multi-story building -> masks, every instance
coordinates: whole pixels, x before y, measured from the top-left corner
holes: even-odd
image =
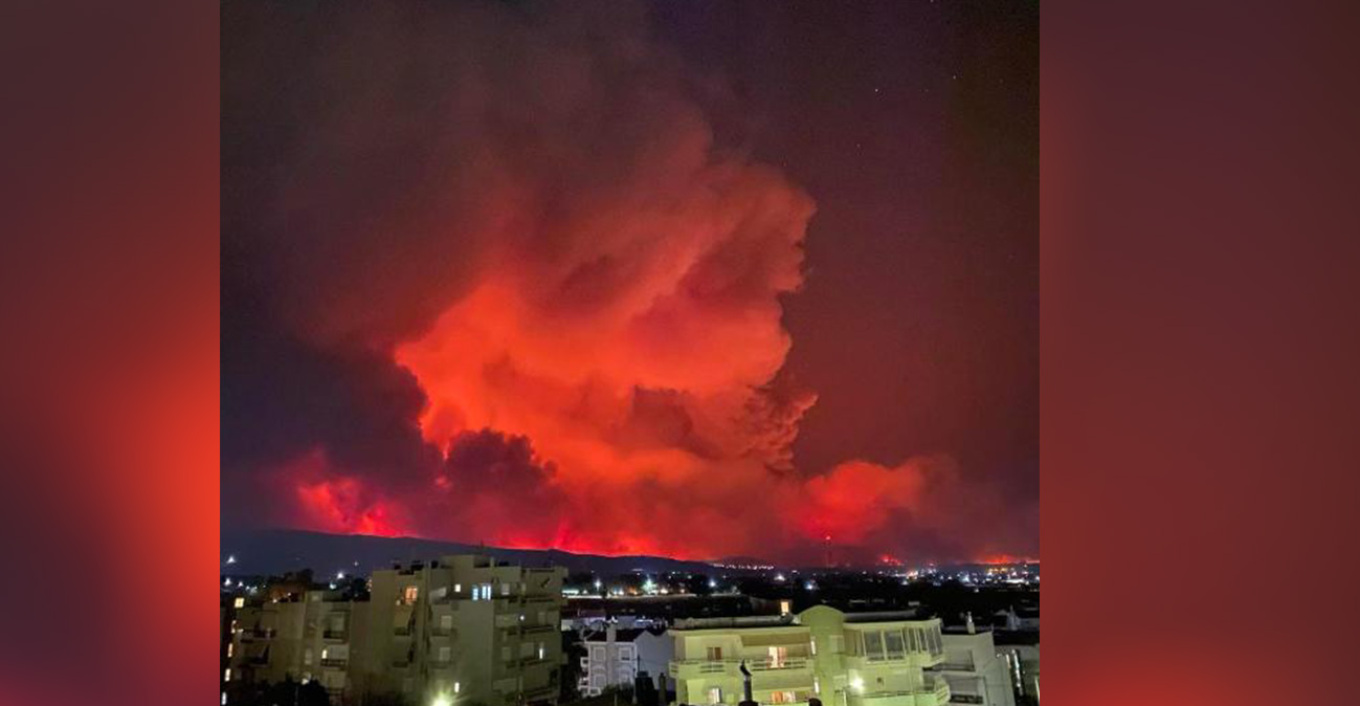
[[[970,616],[967,628],[946,630],[942,635],[946,659],[934,670],[949,683],[952,703],[981,704],[988,706],[1015,706],[1015,696],[1007,661],[994,644],[992,632],[987,629],[975,630]]]
[[[799,614],[763,619],[698,620],[679,623],[671,630],[676,652],[670,671],[676,681],[677,701],[692,704],[736,704],[744,700],[745,676],[749,673],[753,700],[762,704],[804,704],[816,697],[829,706],[938,706],[950,702],[949,684],[938,675],[925,671],[945,661],[939,619],[917,620],[900,613],[847,614],[826,606],[816,606]]]
[[[586,654],[581,659],[581,674],[577,689],[583,697],[598,696],[609,687],[632,687],[640,674],[647,674],[660,689],[659,676],[668,669],[673,652],[671,639],[663,630],[621,629],[609,623],[601,631],[588,633],[582,644]]]
[[[224,678],[228,702],[234,684],[317,680],[330,691],[333,703],[364,703],[371,695],[400,694],[409,703],[451,705],[463,702],[489,706],[552,704],[558,700],[562,654],[560,631],[562,568],[526,568],[498,562],[487,556],[451,556],[372,573],[367,601],[342,600],[335,591],[308,590],[282,599],[268,599],[248,604],[245,598],[236,599]]]
[[[486,705],[555,703],[559,693],[562,658],[560,630],[564,568],[526,568],[498,562],[487,556],[452,556],[433,562],[374,572],[371,578],[370,618],[372,624],[361,658],[351,671],[360,689],[399,692],[418,704],[465,701]]]
[[[229,689],[232,681],[250,683],[318,680],[337,700],[349,687],[348,668],[355,623],[362,621],[362,612],[354,609],[366,605],[343,599],[335,591],[306,591],[295,599],[246,605],[245,598],[237,598],[232,638],[227,647],[228,666],[224,674]]]

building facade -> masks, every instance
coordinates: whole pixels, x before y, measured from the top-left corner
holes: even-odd
[[[581,674],[577,689],[583,697],[598,696],[610,687],[632,688],[638,675],[646,674],[661,689],[660,677],[668,669],[673,652],[671,639],[664,630],[622,629],[609,623],[601,631],[588,634],[583,643],[585,654],[581,659]]]
[[[453,556],[372,573],[368,601],[342,601],[333,592],[309,590],[291,599],[236,606],[224,675],[228,700],[234,683],[319,680],[337,704],[361,704],[379,695],[399,694],[411,704],[502,706],[557,703],[562,662],[560,623],[564,569],[515,567],[484,556]]]
[[[994,644],[992,632],[985,629],[980,631],[963,629],[946,631],[942,635],[945,652],[945,661],[934,669],[950,684],[951,698],[954,703],[977,704],[988,706],[1015,706],[1015,694],[1007,661]]]
[[[675,657],[670,666],[680,704],[736,704],[744,700],[745,673],[749,673],[753,700],[761,704],[805,704],[814,697],[828,706],[939,706],[950,701],[948,682],[929,670],[945,661],[939,620],[913,620],[902,614],[847,614],[826,606],[817,606],[798,614],[775,619],[743,619],[691,621],[672,627]]]

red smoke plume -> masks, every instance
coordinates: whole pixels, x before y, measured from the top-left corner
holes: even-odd
[[[697,557],[743,554],[787,556],[831,533],[838,541],[909,555],[907,532],[948,529],[926,505],[952,491],[957,473],[947,460],[910,461],[894,468],[855,461],[809,479],[793,463],[791,447],[814,394],[793,388],[779,375],[791,346],[780,301],[803,284],[803,243],[814,201],[779,171],[717,144],[704,106],[707,87],[651,39],[640,6],[568,4],[538,6],[536,19],[506,6],[461,5],[398,13],[375,6],[353,6],[312,42],[276,30],[288,10],[228,7],[224,21],[241,37],[242,80],[224,74],[224,95],[249,132],[251,116],[285,106],[307,129],[243,151],[242,180],[283,173],[263,207],[243,201],[241,247],[253,276],[268,278],[269,308],[287,340],[334,371],[316,396],[353,411],[346,419],[302,423],[291,455],[262,464],[291,482],[296,502],[280,510],[283,521],[324,530],[429,536],[512,546]],[[259,55],[261,68],[283,61],[302,76],[286,90],[264,92],[249,68]],[[320,95],[294,98],[292,86],[312,86]],[[303,400],[293,416],[318,413]]]

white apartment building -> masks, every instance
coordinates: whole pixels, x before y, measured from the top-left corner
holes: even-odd
[[[940,620],[912,620],[907,613],[846,614],[822,605],[797,614],[774,619],[724,619],[683,621],[672,628],[675,656],[670,670],[675,679],[679,704],[736,704],[744,700],[744,671],[750,674],[752,699],[761,704],[804,704],[816,697],[828,706],[942,706],[950,701],[949,683],[929,670],[945,661]]]
[[[949,683],[952,703],[979,704],[987,706],[1015,706],[1015,693],[1007,661],[993,642],[992,632],[986,629],[979,631],[974,628],[970,617],[968,626],[962,629],[945,631],[942,636],[946,659],[934,670]]]
[[[659,688],[659,676],[667,670],[673,652],[671,638],[662,631],[656,632],[643,629],[620,629],[612,624],[606,624],[602,630],[587,632],[583,641],[586,654],[581,660],[581,676],[577,686],[581,695],[587,697],[600,695],[606,688],[634,686],[637,675],[646,673]]]

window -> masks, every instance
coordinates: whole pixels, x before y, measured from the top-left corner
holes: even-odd
[[[440,646],[438,653],[438,660],[441,662],[449,662],[451,658],[451,647],[447,646]]]
[[[229,642],[227,646],[227,656],[229,659],[233,656],[234,650],[234,642]]]
[[[224,673],[224,682],[231,682],[231,668],[227,668]]]
[[[814,676],[813,681],[814,693],[820,695],[821,691],[819,677]]]
[[[902,660],[905,656],[905,646],[902,632],[897,630],[889,631],[884,634],[888,660]]]
[[[795,692],[791,691],[773,691],[771,694],[771,704],[788,704],[796,702]]]
[[[304,665],[311,666],[313,659],[313,652],[311,648],[304,649]]]
[[[810,638],[810,654],[815,657],[817,653],[817,647],[816,643],[815,638]]]
[[[225,691],[221,693],[221,702],[222,706],[226,706],[227,702],[227,694]]]
[[[720,687],[711,687],[708,691],[708,704],[718,704],[722,703],[722,691]]]
[[[787,656],[787,648],[782,646],[772,646],[768,648],[769,658],[768,663],[770,667],[775,669],[784,668]]]
[[[402,603],[406,605],[411,605],[415,604],[418,598],[419,590],[417,586],[406,586],[403,592]]]
[[[500,585],[501,591],[501,596],[509,596],[511,591],[511,585],[508,583],[503,583]]]
[[[722,646],[712,646],[707,648],[707,659],[711,661],[721,660],[723,658],[722,653]],[[717,701],[713,701],[710,703],[717,703]]]
[[[537,648],[537,658],[541,660],[545,659],[546,649],[545,644],[540,642]]]
[[[440,627],[443,629],[451,629],[453,626],[453,615],[440,615]]]
[[[321,659],[324,660],[328,659],[329,655],[329,648],[323,648],[321,655]]]
[[[460,693],[461,683],[457,681],[455,681],[453,686],[453,690],[455,694]]]
[[[460,593],[462,592],[462,588],[460,583],[455,583],[453,587],[453,592],[456,593]]]
[[[243,608],[245,604],[245,599],[242,597],[236,597],[233,602],[234,608]]]
[[[865,654],[870,660],[883,659],[883,637],[881,632],[868,632],[864,633],[865,647]]]
[[[791,601],[787,600],[780,600],[780,615],[788,615],[791,611]]]

